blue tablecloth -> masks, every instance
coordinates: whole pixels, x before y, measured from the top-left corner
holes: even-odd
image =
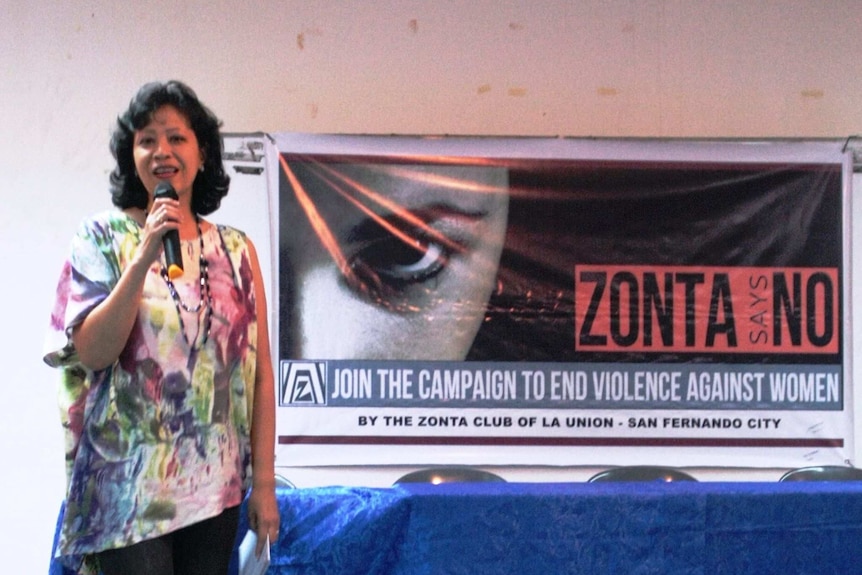
[[[733,574],[862,574],[862,483],[634,483],[626,484],[479,484],[413,485],[389,489],[329,488],[280,492],[283,531],[274,552],[272,574],[408,574],[412,575],[469,574],[607,574],[708,575]]]
[[[523,575],[604,574],[709,575],[734,574],[862,574],[862,482],[828,483],[705,483],[547,484],[488,483],[484,484],[405,485],[392,488],[350,488],[278,489],[282,526],[279,540],[273,547],[271,574],[370,575],[512,574]]]

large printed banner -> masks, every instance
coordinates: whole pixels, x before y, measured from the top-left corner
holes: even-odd
[[[288,465],[476,464],[497,465],[601,465],[663,462],[678,465],[763,467],[842,462],[853,458],[853,404],[848,376],[847,215],[852,167],[839,142],[590,141],[557,139],[365,137],[275,134],[278,182],[272,201],[277,205],[277,253],[278,463]]]

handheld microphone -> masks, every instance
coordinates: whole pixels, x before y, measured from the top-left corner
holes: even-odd
[[[170,279],[175,279],[179,277],[183,274],[183,268],[181,248],[178,230],[173,229],[166,232],[163,236],[163,244],[167,267],[167,272]],[[177,193],[169,182],[160,182],[156,187],[154,193],[154,199],[163,198],[178,199]]]

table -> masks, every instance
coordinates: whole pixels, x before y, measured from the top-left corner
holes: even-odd
[[[346,575],[534,574],[700,574],[862,574],[862,482],[826,483],[704,483],[546,484],[487,483],[481,484],[407,485],[384,489],[335,487],[278,491],[283,527],[273,555],[270,573]]]

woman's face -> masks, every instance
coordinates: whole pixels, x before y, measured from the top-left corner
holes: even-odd
[[[446,165],[329,164],[325,166],[283,161],[282,167],[290,183],[280,196],[281,294],[280,331],[288,349],[281,349],[281,357],[313,359],[418,359],[463,360],[484,317],[487,301],[496,283],[496,274],[505,235],[508,205],[507,171],[500,167]]]
[[[180,197],[191,197],[193,183],[203,163],[203,157],[196,135],[185,115],[171,105],[166,105],[157,109],[153,114],[150,123],[135,132],[133,154],[136,171],[151,198],[157,184],[163,181],[169,181]]]

